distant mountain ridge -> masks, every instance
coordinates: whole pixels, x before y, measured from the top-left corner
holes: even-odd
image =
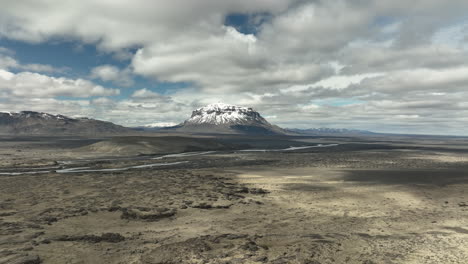
[[[275,135],[283,135],[288,133],[287,131],[277,126],[271,124],[257,112],[251,108],[225,104],[221,103],[211,104],[197,109],[193,111],[191,117],[180,124],[176,126],[167,128],[167,130],[174,130],[180,132],[203,133],[239,134]]]
[[[305,129],[289,128],[286,130],[296,133],[306,135],[364,135],[377,134],[371,131],[354,129],[336,128],[313,128]]]
[[[335,136],[372,135],[378,134],[365,130],[326,128],[296,129],[284,129],[270,123],[257,112],[251,108],[218,103],[199,108],[193,111],[191,117],[179,125],[167,127],[160,127],[155,125],[131,128],[124,127],[109,122],[86,118],[73,118],[58,114],[51,114],[47,113],[30,111],[12,112],[0,112],[0,135],[106,135],[131,134],[137,131],[156,132],[169,132],[215,134],[271,135],[288,135],[292,136],[305,135],[330,135]],[[168,122],[167,125],[173,125]]]
[[[86,118],[72,118],[62,115],[57,114],[57,115],[47,113],[30,111],[22,111],[20,112],[0,112],[0,134],[31,135],[86,135],[109,134],[128,133],[134,131],[132,130],[109,122]]]

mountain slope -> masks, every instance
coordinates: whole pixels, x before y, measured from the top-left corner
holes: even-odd
[[[85,118],[72,118],[61,115],[56,115],[45,113],[29,111],[23,111],[18,113],[14,113],[6,112],[0,113],[0,134],[5,134],[40,135],[86,135],[109,134],[127,133],[133,130],[108,122]]]
[[[237,106],[218,103],[219,104],[213,104],[197,109],[193,111],[191,117],[178,126],[167,129],[172,129],[181,132],[204,133],[246,134],[258,134],[265,135],[286,134],[286,131],[279,127],[271,124],[258,113],[251,108]]]
[[[161,154],[189,152],[206,151],[231,150],[239,148],[239,146],[229,143],[220,141],[215,139],[205,138],[186,137],[176,136],[164,136],[160,137],[148,136],[142,136],[133,136],[115,137],[108,139],[80,148],[79,150],[88,152],[101,153],[116,155]]]

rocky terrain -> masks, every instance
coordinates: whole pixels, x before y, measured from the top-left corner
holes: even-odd
[[[95,144],[102,139],[40,139],[40,143],[22,138],[2,138],[1,144],[0,190],[0,263],[464,263],[468,257],[468,155],[467,140],[462,138],[424,140],[407,142],[402,139],[368,140],[361,138],[275,138],[241,150],[194,151],[186,153],[161,154],[127,157],[107,157],[87,151],[85,156],[74,150]],[[298,147],[286,147],[293,141],[297,141]],[[237,138],[231,141],[246,142],[250,139]],[[127,170],[117,170],[124,167],[133,167]],[[273,147],[271,141],[279,142]]]

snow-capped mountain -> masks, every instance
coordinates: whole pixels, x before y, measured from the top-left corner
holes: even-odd
[[[40,118],[48,120],[52,119],[56,119],[60,120],[71,119],[67,117],[62,115],[58,115],[40,112],[28,111],[22,111],[20,112],[0,112],[0,116],[8,116],[14,118]]]
[[[23,111],[18,113],[12,112],[0,112],[0,134],[5,134],[54,135],[84,135],[105,134],[124,133],[131,132],[130,129],[108,122],[85,118],[72,118],[62,115],[58,115],[46,113],[30,111]]]
[[[191,117],[175,128],[176,130],[185,132],[206,133],[213,133],[256,134],[285,134],[286,132],[282,129],[271,124],[266,120],[257,112],[251,108],[225,104],[221,103],[211,104],[197,109],[193,111]]]
[[[197,109],[193,111],[191,117],[184,122],[184,124],[189,125],[203,124],[220,125],[248,125],[253,123],[264,124],[270,125],[259,113],[250,108],[219,103],[217,104],[211,104],[207,106]]]

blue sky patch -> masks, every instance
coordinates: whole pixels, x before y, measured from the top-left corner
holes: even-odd
[[[249,14],[233,13],[226,16],[224,25],[231,26],[241,33],[246,34],[251,34],[256,35],[259,31],[261,25],[268,22],[272,20],[272,15],[268,13],[259,13]]]

